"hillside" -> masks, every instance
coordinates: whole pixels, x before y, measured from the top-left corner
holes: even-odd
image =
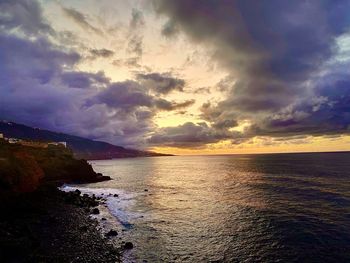
[[[89,183],[109,180],[110,178],[101,174],[94,172],[90,164],[85,160],[78,160],[74,158],[70,150],[61,145],[57,146],[50,145],[46,148],[24,146],[19,144],[11,144],[0,138],[0,192],[7,191],[27,192],[36,190],[41,185],[50,184],[59,185],[63,183]]]
[[[110,144],[105,142],[92,140],[76,136],[46,130],[37,128],[34,128],[24,125],[6,121],[0,121],[0,133],[3,133],[5,137],[11,137],[20,139],[47,142],[67,142],[67,146],[72,150],[76,158],[81,158],[90,160],[95,159],[110,159],[115,158],[138,157],[161,156],[165,155],[152,152],[129,149],[123,147]]]

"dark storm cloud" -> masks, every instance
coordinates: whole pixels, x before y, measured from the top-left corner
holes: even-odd
[[[254,134],[270,136],[299,135],[330,135],[335,136],[341,134],[350,134],[350,80],[348,74],[341,74],[331,75],[322,78],[322,83],[318,83],[313,100],[306,100],[302,101],[297,105],[289,110],[268,117],[251,128],[250,132]]]
[[[233,125],[236,121],[248,119],[253,123],[250,136],[257,134],[288,136],[295,133],[323,134],[329,132],[346,133],[349,126],[348,108],[344,106],[348,100],[346,93],[348,91],[341,83],[348,83],[349,76],[332,76],[340,81],[334,81],[327,87],[321,88],[324,76],[315,82],[315,77],[338,50],[335,45],[335,38],[347,32],[350,24],[348,17],[350,1],[283,1],[279,0],[265,1],[234,1],[158,0],[153,0],[156,12],[169,18],[167,24],[174,26],[186,34],[193,42],[206,45],[211,51],[213,60],[217,61],[230,76],[221,85],[227,97],[206,109],[202,108],[202,117],[212,123],[212,128],[222,128],[228,124]],[[330,104],[324,105],[317,111],[311,102],[323,96],[327,101],[334,101]]]
[[[163,94],[167,94],[171,92],[172,91],[178,91],[182,92],[184,90],[185,82],[183,79],[176,78],[174,77],[169,73],[147,73],[149,74],[138,73],[136,76],[139,81],[141,81],[142,84],[148,88],[153,90],[157,93]]]
[[[92,98],[89,102],[89,104],[103,103],[109,107],[129,112],[141,107],[157,110],[171,111],[188,107],[192,105],[196,101],[190,100],[182,102],[175,102],[156,97],[150,94],[144,86],[139,83],[135,81],[125,81],[121,82],[111,83],[108,88],[105,89],[98,93],[96,97]]]
[[[184,124],[174,127],[169,127],[163,128],[158,130],[157,133],[150,137],[148,141],[151,145],[157,145],[174,147],[187,148],[193,148],[202,147],[206,144],[219,142],[219,141],[227,139],[233,139],[240,136],[240,134],[235,132],[231,132],[222,130],[221,131],[213,129],[205,123],[199,123],[195,124],[191,122],[188,122]]]
[[[91,25],[88,21],[88,20],[87,16],[80,12],[74,9],[70,8],[62,7],[62,9],[65,15],[71,19],[82,28],[86,30],[91,31],[99,35],[102,35],[103,33],[101,30]]]
[[[148,108],[152,107],[153,100],[154,98],[150,95],[145,92],[142,86],[138,83],[134,81],[127,81],[121,82],[111,84],[108,88],[100,92],[96,97],[91,100],[92,103],[103,103],[112,108],[120,108],[126,110],[124,111],[129,111],[133,110],[137,107],[143,106]]]
[[[102,71],[101,71],[97,73],[77,72],[63,72],[61,76],[62,83],[70,87],[75,88],[84,88],[99,87],[103,87],[111,81],[106,77]]]
[[[156,107],[160,109],[160,110],[171,111],[177,110],[189,107],[195,103],[195,100],[187,100],[183,102],[175,102],[173,101],[171,102],[164,99],[156,99],[155,102]]]
[[[4,34],[0,36],[0,56],[2,59],[0,65],[1,75],[0,118],[8,119],[29,124],[34,124],[38,127],[53,128],[56,116],[60,111],[64,116],[64,110],[72,107],[74,102],[74,97],[80,94],[73,92],[70,94],[63,89],[56,87],[57,82],[62,74],[62,65],[64,64],[68,68],[72,67],[81,57],[75,53],[67,53],[57,49],[44,39],[40,39],[36,41],[31,41]]]
[[[91,49],[90,52],[91,53],[93,57],[97,57],[108,58],[114,55],[114,52],[111,50],[109,50],[104,48],[102,49]]]
[[[216,129],[226,129],[230,128],[235,127],[238,125],[237,121],[230,119],[232,120],[226,119],[222,120],[220,120],[212,124],[212,128],[213,127]]]
[[[73,52],[64,52],[58,49],[42,37],[34,42],[11,35],[1,34],[0,39],[1,65],[0,63],[2,80],[3,78],[2,86],[16,90],[16,83],[25,84],[27,79],[30,81],[35,81],[41,84],[45,84],[48,83],[55,78],[57,74],[61,74],[63,63],[68,67],[72,66],[79,61],[80,55]],[[29,90],[30,88],[29,82],[28,85]]]

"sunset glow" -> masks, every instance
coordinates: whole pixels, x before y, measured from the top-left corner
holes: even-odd
[[[344,5],[333,5],[339,17],[334,18],[330,9],[321,3],[301,2],[292,6],[280,6],[282,16],[273,15],[273,4],[249,6],[224,1],[220,8],[209,1],[200,5],[197,1],[125,0],[111,1],[66,1],[42,0],[31,4],[15,1],[1,4],[1,19],[8,21],[1,26],[1,51],[7,63],[2,66],[4,74],[0,101],[1,105],[0,118],[29,125],[85,137],[131,148],[154,150],[163,153],[186,154],[213,154],[318,151],[341,151],[350,149],[349,77],[350,46],[349,21],[343,18]],[[329,20],[321,18],[329,10]]]

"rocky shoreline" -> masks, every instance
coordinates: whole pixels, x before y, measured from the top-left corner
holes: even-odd
[[[111,239],[118,234],[116,231],[110,231],[105,237],[98,229],[98,222],[90,217],[91,214],[98,213],[98,205],[100,201],[95,198],[83,195],[79,191],[69,192],[63,192],[54,187],[45,186],[34,192],[2,196],[0,207],[1,211],[0,216],[0,262],[120,262],[120,257],[122,248],[117,248],[112,245]],[[125,243],[124,248],[128,249],[130,245]]]
[[[103,198],[83,194],[78,190],[67,192],[62,191],[56,188],[66,183],[93,183],[111,179],[110,178],[94,171],[88,161],[75,159],[70,149],[58,146],[44,148],[10,144],[4,140],[0,140],[0,263],[42,262],[120,262],[121,250],[133,248],[132,243],[125,243],[121,241],[117,231],[112,229],[107,233],[100,231],[100,225],[96,218],[104,204]]]

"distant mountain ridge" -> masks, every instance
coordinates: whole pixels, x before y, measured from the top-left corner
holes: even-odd
[[[70,135],[32,127],[8,121],[0,121],[0,133],[3,133],[5,137],[18,138],[18,139],[38,141],[49,142],[66,142],[68,147],[73,151],[75,157],[89,160],[136,157],[164,156],[168,155],[148,151],[144,151],[132,149],[128,149],[123,147],[100,141],[96,141],[81,137],[72,135]]]

